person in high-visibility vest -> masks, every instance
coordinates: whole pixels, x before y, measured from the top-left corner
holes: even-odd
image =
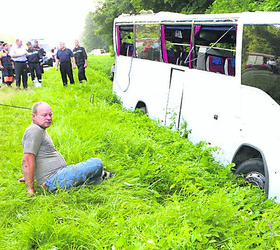
[[[5,43],[3,44],[3,48],[0,53],[0,68],[2,71],[2,78],[3,76],[2,82],[8,86],[11,86],[12,82],[13,84],[14,76],[13,70],[14,68],[14,64],[12,59],[8,52],[8,45],[9,44]]]

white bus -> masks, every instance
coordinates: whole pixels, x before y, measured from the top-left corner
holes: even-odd
[[[115,71],[113,89],[123,102],[124,107],[132,110],[139,108],[146,112],[152,119],[157,119],[164,125],[175,124],[176,130],[186,121],[190,130],[189,139],[195,143],[203,141],[212,146],[217,146],[223,150],[216,158],[224,164],[235,163],[236,173],[243,174],[248,181],[266,191],[269,197],[280,201],[280,61],[280,13],[266,13],[262,12],[229,14],[188,15],[164,12],[155,14],[135,15],[122,15],[115,19],[114,26]]]

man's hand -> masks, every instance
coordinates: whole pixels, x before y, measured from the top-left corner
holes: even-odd
[[[56,71],[58,71],[58,67],[56,67]]]
[[[73,64],[72,69],[76,69],[76,65]]]
[[[88,66],[86,62],[84,65],[84,68],[88,68],[86,67]]]

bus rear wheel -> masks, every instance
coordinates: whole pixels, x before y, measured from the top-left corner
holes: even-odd
[[[144,113],[142,114],[147,114],[147,110],[146,106],[141,107],[139,109]]]
[[[237,168],[235,172],[236,175],[243,175],[243,176],[248,183],[253,186],[255,186],[263,190],[265,189],[265,180],[264,165],[262,159],[256,158],[258,159],[251,159],[244,162],[240,164]]]

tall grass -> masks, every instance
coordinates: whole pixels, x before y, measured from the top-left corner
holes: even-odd
[[[105,181],[101,184],[92,186],[85,185],[79,188],[50,194],[37,189],[37,195],[32,198],[26,197],[26,187],[16,181],[22,176],[21,167],[22,152],[21,141],[25,129],[31,122],[30,110],[0,107],[0,171],[0,249],[119,249],[280,249],[279,232],[279,205],[265,198],[264,194],[257,189],[240,186],[228,168],[223,168],[213,160],[210,150],[202,144],[194,145],[175,132],[158,125],[147,117],[137,112],[124,111],[112,93],[112,85],[109,79],[110,69],[113,59],[108,56],[91,56],[87,75],[89,80],[87,84],[79,84],[63,87],[59,73],[52,69],[47,70],[44,75],[43,87],[35,89],[30,82],[28,91],[19,91],[5,87],[0,90],[0,103],[29,107],[36,101],[45,101],[52,105],[54,120],[48,131],[56,147],[65,158],[68,164],[76,163],[91,157],[98,157],[102,159],[106,169],[117,174],[114,178]]]

